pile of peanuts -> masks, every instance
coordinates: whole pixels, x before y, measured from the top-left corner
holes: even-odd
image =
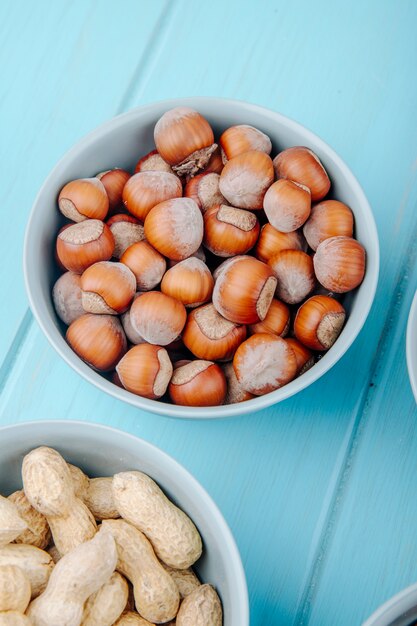
[[[53,287],[53,300],[58,317],[67,325],[66,340],[79,357],[96,370],[107,374],[114,383],[137,395],[189,406],[210,406],[242,402],[278,389],[309,369],[321,354],[332,346],[341,332],[347,315],[339,296],[360,286],[365,274],[365,249],[354,237],[354,216],[349,206],[328,196],[332,182],[318,157],[309,148],[296,146],[284,150],[271,160],[271,139],[260,130],[248,125],[231,126],[222,133],[217,146],[210,123],[194,109],[179,107],[166,112],[154,126],[155,149],[138,160],[133,174],[118,168],[99,173],[96,177],[69,181],[59,193],[58,206],[63,215],[72,221],[59,230],[56,242],[56,260],[64,272]]]
[[[22,467],[23,489],[7,497],[0,496],[0,626],[154,626],[159,623],[168,626],[221,626],[223,622],[221,601],[212,585],[201,584],[191,567],[202,555],[202,541],[197,529],[189,517],[172,503],[150,477],[139,471],[122,472],[110,477],[89,479],[79,468],[67,463],[56,450],[44,446],[35,449],[25,456]]]

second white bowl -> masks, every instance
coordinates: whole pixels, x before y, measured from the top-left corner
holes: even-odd
[[[364,622],[363,626],[411,626],[416,623],[417,617],[417,583],[398,593],[378,609],[373,614],[369,619]]]
[[[417,291],[414,296],[409,315],[407,327],[406,342],[406,352],[408,372],[411,386],[416,401],[417,403]]]

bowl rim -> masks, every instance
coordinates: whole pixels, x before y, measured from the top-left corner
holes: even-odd
[[[380,261],[379,240],[375,220],[367,198],[360,184],[345,162],[324,140],[301,124],[284,115],[266,107],[240,100],[227,98],[200,96],[159,100],[143,106],[136,107],[112,118],[97,127],[75,143],[59,160],[44,181],[34,201],[26,226],[23,250],[23,267],[25,287],[33,315],[50,344],[63,360],[74,370],[89,382],[106,393],[137,408],[167,417],[190,419],[215,419],[224,418],[252,413],[275,404],[292,396],[311,385],[333,367],[348,350],[360,332],[369,314],[374,298],[378,282]],[[61,333],[44,320],[37,307],[37,299],[31,285],[31,276],[35,265],[30,262],[32,249],[30,234],[32,225],[36,218],[36,209],[44,190],[63,166],[68,158],[73,158],[88,145],[95,141],[110,130],[115,131],[127,122],[134,119],[138,116],[150,113],[158,106],[167,109],[179,106],[189,106],[197,108],[204,103],[219,107],[225,104],[241,108],[243,115],[245,110],[269,117],[274,121],[285,125],[295,132],[302,133],[308,145],[313,144],[332,158],[342,172],[348,184],[361,199],[361,207],[374,248],[372,256],[372,262],[367,264],[367,299],[363,302],[361,313],[350,328],[349,336],[344,335],[322,359],[303,375],[279,389],[262,396],[258,396],[245,402],[213,407],[186,407],[144,398],[127,391],[110,382],[83,362],[69,347]],[[343,349],[340,343],[343,337]]]
[[[416,291],[413,298],[408,317],[406,335],[406,356],[408,373],[410,384],[417,404],[417,327],[417,291]]]
[[[361,626],[390,626],[393,622],[393,621],[412,609],[417,607],[417,582],[404,589],[389,599],[374,612]]]
[[[26,435],[30,435],[31,430],[56,428],[58,434],[61,427],[72,429],[77,434],[86,429],[92,432],[99,430],[109,434],[109,441],[112,435],[127,440],[136,445],[140,443],[141,447],[147,449],[151,455],[155,455],[171,466],[176,482],[186,483],[204,504],[205,508],[211,511],[221,535],[227,545],[229,552],[233,557],[234,569],[234,578],[241,607],[243,619],[242,626],[249,626],[249,600],[246,576],[241,557],[235,538],[219,507],[199,481],[177,460],[159,447],[142,438],[121,429],[93,422],[78,420],[33,420],[0,426],[0,438],[5,431],[24,431]],[[45,435],[46,440],[49,435]]]

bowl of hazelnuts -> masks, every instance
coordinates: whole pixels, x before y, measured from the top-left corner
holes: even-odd
[[[77,143],[57,164],[38,194],[27,226],[24,251],[25,280],[31,308],[41,328],[58,353],[78,373],[105,392],[145,410],[173,417],[217,418],[257,411],[289,397],[316,381],[343,356],[362,328],[374,299],[379,269],[379,241],[373,215],[359,183],[339,156],[319,138],[300,125],[273,111],[243,102],[212,98],[187,98],[150,104],[114,118]]]

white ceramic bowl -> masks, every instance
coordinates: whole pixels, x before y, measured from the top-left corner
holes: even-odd
[[[0,428],[0,494],[6,495],[21,488],[21,467],[23,456],[38,445],[46,445],[56,448],[66,460],[80,467],[90,476],[107,476],[122,471],[135,469],[143,471],[151,476],[171,499],[191,517],[196,524],[203,538],[204,554],[194,568],[202,581],[212,583],[221,595],[224,611],[224,626],[249,626],[248,596],[245,576],[238,550],[230,530],[216,505],[199,483],[177,462],[159,449],[143,440],[118,430],[98,425],[81,422],[47,421],[21,424]]]
[[[358,182],[341,158],[321,139],[297,123],[273,111],[244,102],[214,98],[185,98],[159,102],[132,110],[105,123],[76,144],[59,162],[47,178],[35,201],[27,227],[24,248],[24,270],[26,287],[32,311],[45,335],[61,357],[76,371],[103,391],[142,409],[173,417],[216,418],[254,412],[285,399],[310,385],[331,368],[346,352],[363,326],[373,301],[378,279],[379,263],[379,248],[377,231],[369,204]],[[166,110],[179,105],[197,109],[210,121],[217,137],[221,130],[233,124],[246,123],[259,128],[268,134],[273,142],[273,156],[280,150],[293,145],[305,145],[317,152],[332,179],[332,195],[352,207],[355,217],[355,236],[365,247],[367,254],[366,276],[360,288],[345,298],[344,304],[348,313],[347,323],[336,343],[312,369],[279,390],[243,403],[213,408],[183,407],[143,398],[121,389],[83,363],[66,343],[61,326],[55,313],[51,298],[51,288],[57,276],[53,260],[53,250],[57,231],[63,222],[57,207],[57,196],[63,185],[71,179],[89,176],[116,166],[132,169],[138,158],[154,148],[153,131],[155,123]]]
[[[417,402],[417,292],[416,292],[412,303],[408,319],[406,341],[406,352],[408,372],[411,386],[413,391],[416,402]]]
[[[417,619],[417,583],[402,591],[382,605],[362,626],[411,626]]]

